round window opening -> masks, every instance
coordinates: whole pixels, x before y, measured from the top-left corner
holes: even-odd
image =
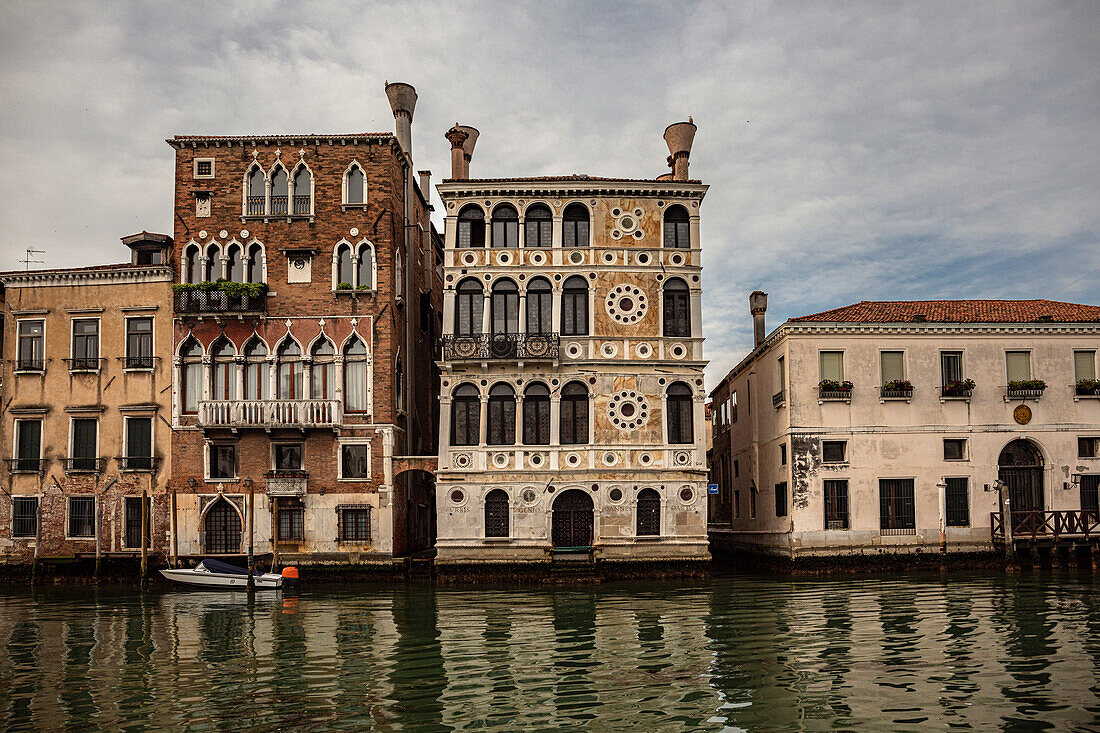
[[[622,500],[623,494],[621,490],[617,488],[610,490],[609,496],[611,500],[617,502]]]
[[[683,502],[690,502],[694,496],[693,491],[689,488],[686,487],[680,490],[680,497]]]
[[[457,490],[452,491],[450,497],[453,503],[458,504],[462,503],[465,497],[463,491],[455,489]]]

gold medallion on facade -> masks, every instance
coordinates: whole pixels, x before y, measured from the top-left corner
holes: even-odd
[[[1026,405],[1018,405],[1013,412],[1013,417],[1018,424],[1024,425],[1029,423],[1032,418],[1032,409]]]

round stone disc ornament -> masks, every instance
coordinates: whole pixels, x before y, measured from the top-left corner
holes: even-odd
[[[627,284],[620,284],[609,292],[605,303],[608,314],[619,323],[626,324],[633,324],[638,322],[645,316],[648,300],[646,294],[636,286]]]
[[[646,424],[649,416],[649,407],[648,403],[643,395],[633,390],[623,390],[612,395],[608,403],[607,412],[608,418],[615,427],[628,432],[638,430]]]

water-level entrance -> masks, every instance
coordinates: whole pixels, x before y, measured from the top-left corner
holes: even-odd
[[[999,459],[999,477],[1006,487],[1012,512],[1036,512],[1044,510],[1043,490],[1043,461],[1041,453],[1035,444],[1027,440],[1019,439],[1011,442],[1002,450]]]
[[[573,489],[564,492],[554,501],[552,509],[552,543],[555,548],[571,548],[590,547],[593,542],[593,501],[584,491]]]

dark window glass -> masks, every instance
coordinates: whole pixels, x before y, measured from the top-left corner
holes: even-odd
[[[467,279],[459,284],[456,295],[455,334],[459,336],[470,336],[482,333],[482,318],[484,299],[482,287],[478,282],[472,279]]]
[[[787,463],[787,445],[784,443],[779,446],[780,450],[780,465],[784,467]]]
[[[304,541],[304,509],[301,507],[287,507],[279,506],[279,533],[278,538],[282,541]]]
[[[213,162],[209,160],[198,160],[196,163],[196,175],[203,177],[208,177],[212,175],[213,169]]]
[[[143,249],[136,252],[136,264],[146,266],[163,264],[163,251],[155,249]]]
[[[265,176],[258,166],[254,166],[250,172],[248,178],[247,214],[252,215],[263,215],[265,212]],[[201,280],[198,278],[188,281],[193,283],[197,283]]]
[[[289,183],[289,177],[285,169],[279,167],[272,175],[272,184],[271,209],[270,213],[276,215],[285,215],[289,213],[288,205]]]
[[[45,365],[44,352],[44,321],[40,320],[27,321],[18,321],[18,343],[17,368],[23,370],[43,370]]]
[[[480,397],[477,388],[471,385],[461,385],[455,391],[452,403],[452,432],[451,441],[452,445],[467,446],[480,444]]]
[[[99,347],[99,321],[95,319],[77,319],[72,322],[73,341],[72,348],[72,369],[94,369],[98,367]]]
[[[946,525],[952,527],[966,527],[970,526],[968,478],[949,478],[945,479],[946,484],[945,492]]]
[[[526,330],[528,334],[548,334],[552,332],[552,291],[549,282],[541,278],[536,278],[528,283],[526,295],[526,303],[527,313]]]
[[[127,418],[126,423],[126,468],[133,470],[148,470],[152,468],[152,418]]]
[[[944,460],[964,460],[966,457],[966,439],[944,439],[943,443],[944,447]]]
[[[535,383],[529,386],[524,394],[523,409],[523,443],[530,445],[548,445],[550,441],[550,391],[545,385]]]
[[[481,209],[475,206],[467,206],[459,214],[457,234],[457,248],[485,247],[485,230],[484,215]]]
[[[354,284],[357,288],[363,287],[368,288],[374,288],[373,263],[373,249],[369,246],[365,244],[359,247],[358,254],[358,261],[356,269],[356,280]]]
[[[72,439],[71,468],[75,470],[95,470],[97,461],[97,443],[98,421],[94,419],[72,419]]]
[[[494,489],[487,494],[485,502],[485,537],[509,537],[509,502],[507,493],[500,489]]]
[[[488,404],[488,428],[487,443],[491,445],[513,445],[515,441],[515,428],[516,408],[514,392],[506,385],[498,385],[491,388]]]
[[[783,517],[787,516],[787,482],[776,483],[774,488],[775,492],[775,509],[777,517]]]
[[[307,215],[311,213],[311,177],[309,171],[302,165],[295,173],[293,181],[294,188],[293,211],[294,215]]]
[[[685,207],[678,205],[673,205],[667,210],[664,220],[664,232],[663,243],[665,248],[690,248],[690,238],[689,217]]]
[[[941,360],[942,382],[943,385],[963,380],[962,367],[962,352],[941,352]]]
[[[41,438],[42,422],[38,420],[17,420],[16,453],[16,458],[13,469],[21,471],[38,471],[40,467],[41,449]]]
[[[247,282],[256,283],[263,281],[262,249],[259,244],[254,244],[249,247],[246,262],[246,270],[245,274]]]
[[[588,334],[588,286],[583,277],[573,276],[566,280],[563,287],[561,328],[563,335],[575,336]]]
[[[69,537],[95,537],[95,497],[69,497]]]
[[[344,542],[352,542],[367,543],[371,542],[370,513],[370,507],[338,507],[339,531],[339,541]]]
[[[822,446],[822,460],[826,463],[842,463],[847,460],[846,453],[846,441],[823,441]]]
[[[825,530],[849,530],[849,511],[848,480],[824,480]]]
[[[1100,438],[1090,437],[1078,437],[1078,456],[1082,458],[1093,458],[1097,457],[1098,449],[1098,445],[1100,445]]]
[[[518,214],[515,208],[507,204],[502,204],[493,210],[492,219],[491,246],[495,248],[512,247],[518,247],[518,241],[519,227]]]
[[[587,210],[583,205],[574,203],[567,206],[563,213],[563,247],[588,247],[590,242],[589,229],[589,215]]]
[[[1100,513],[1100,474],[1088,474],[1080,476],[1080,484],[1081,506],[1082,511],[1089,512],[1095,515]]]
[[[739,477],[739,461],[734,459],[733,464],[733,474],[735,478]]]
[[[301,470],[303,467],[303,446],[300,444],[276,444],[273,446],[274,454],[274,466],[276,470]]]
[[[341,446],[342,478],[349,479],[369,479],[369,446],[365,444],[351,444]]]
[[[589,402],[587,389],[581,383],[571,382],[563,387],[560,403],[560,444],[586,444],[589,440],[588,415]]]
[[[663,292],[664,315],[663,335],[667,337],[690,337],[691,333],[690,307],[688,286],[682,279],[672,278],[665,284]]]
[[[12,532],[12,537],[33,537],[37,535],[38,515],[38,497],[23,497],[17,496],[12,498],[13,521]]]
[[[517,285],[512,280],[500,280],[493,287],[491,298],[491,321],[493,334],[516,334],[519,330],[519,295]]]
[[[365,178],[361,169],[357,166],[352,166],[349,170],[346,177],[347,185],[347,204],[360,204],[364,203],[364,188]]]
[[[337,260],[337,285],[344,283],[349,285],[353,285],[353,274],[351,250],[350,246],[346,245],[341,245],[338,251]]]
[[[899,533],[910,533],[915,530],[915,512],[914,481],[910,479],[880,479],[880,529],[885,533],[892,531]]]
[[[127,318],[126,325],[127,329],[126,368],[153,368],[153,319],[149,317]]]
[[[237,478],[237,465],[236,444],[211,444],[209,454],[209,462],[210,478],[217,479]]]
[[[240,247],[233,245],[228,248],[226,256],[227,260],[226,265],[227,279],[234,282],[244,282],[244,265]]]
[[[552,217],[549,208],[541,204],[536,204],[527,209],[525,215],[525,247],[550,247],[552,243]]]
[[[693,427],[693,399],[691,389],[685,384],[678,382],[673,384],[668,388],[666,399],[668,440],[674,444],[689,444],[694,442]]]
[[[655,536],[660,534],[660,496],[654,489],[645,488],[638,493],[637,504],[636,535],[641,536]]]

